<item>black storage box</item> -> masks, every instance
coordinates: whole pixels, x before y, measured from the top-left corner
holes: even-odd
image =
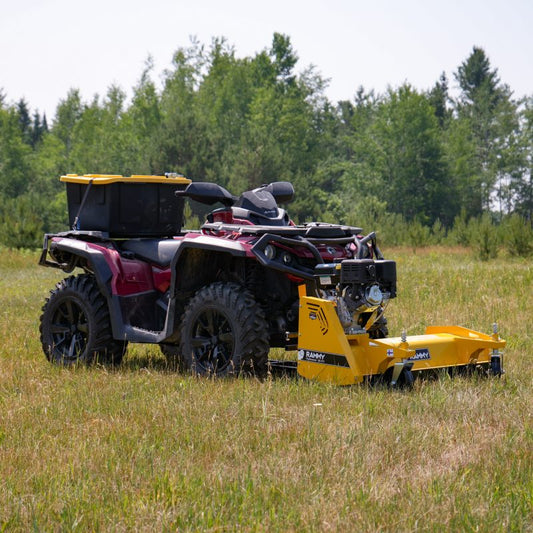
[[[182,223],[184,199],[175,195],[175,191],[184,190],[191,181],[181,176],[133,176],[129,177],[110,175],[87,175],[81,176],[69,174],[60,178],[66,185],[70,227],[77,230],[106,232],[113,237],[146,237],[171,236],[180,232]]]

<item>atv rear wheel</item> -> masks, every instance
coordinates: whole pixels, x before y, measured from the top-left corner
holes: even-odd
[[[269,347],[268,325],[263,311],[256,302],[251,293],[236,283],[215,283],[199,290],[187,305],[182,321],[180,333],[181,342],[180,350],[185,366],[197,375],[215,375],[219,376],[236,375],[244,371],[260,375],[266,372]]]
[[[59,282],[46,301],[41,315],[40,332],[42,346],[47,359],[54,363],[68,366],[78,363],[89,364],[95,362],[106,364],[120,364],[127,345],[125,341],[121,342],[113,339],[107,302],[99,289],[94,276],[87,274],[72,276]]]

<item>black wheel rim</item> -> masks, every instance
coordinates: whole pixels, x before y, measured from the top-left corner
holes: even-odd
[[[218,373],[226,369],[231,363],[235,344],[234,333],[229,320],[225,314],[218,309],[208,308],[201,311],[197,316],[193,324],[192,333],[192,349],[195,364],[201,368],[205,373]]]
[[[50,329],[52,338],[52,350],[54,355],[58,358],[68,361],[75,361],[82,355],[87,346],[89,329],[87,316],[80,304],[76,301],[72,299],[66,299],[57,306],[53,313],[52,321]]]

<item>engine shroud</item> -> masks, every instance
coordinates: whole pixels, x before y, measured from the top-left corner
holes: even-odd
[[[341,291],[347,287],[352,287],[365,288],[377,284],[382,292],[387,293],[390,299],[396,297],[396,261],[388,260],[356,259],[346,259],[339,263],[320,264],[315,267],[315,278],[319,288],[328,289],[339,286]]]
[[[318,291],[322,293],[325,298],[336,302],[337,313],[344,328],[353,329],[354,324],[360,323],[359,317],[364,313],[368,313],[381,308],[387,301],[396,296],[396,263],[390,260],[356,259],[350,259],[337,263],[316,265],[315,276]]]
[[[382,291],[390,294],[390,298],[396,297],[396,265],[395,261],[387,260],[359,259],[343,260],[341,264],[339,283],[340,281],[341,286],[352,285],[369,285],[378,284]]]

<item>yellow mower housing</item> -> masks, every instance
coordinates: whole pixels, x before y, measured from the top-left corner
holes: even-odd
[[[336,302],[321,298],[306,296],[303,289],[300,298],[297,371],[300,375],[308,379],[342,385],[357,384],[369,379],[383,377],[392,385],[412,383],[412,372],[446,369],[473,369],[479,366],[499,376],[503,371],[501,350],[507,344],[499,336],[496,325],[492,336],[458,326],[430,326],[424,335],[394,337],[372,340],[367,332],[347,334],[339,319]]]

